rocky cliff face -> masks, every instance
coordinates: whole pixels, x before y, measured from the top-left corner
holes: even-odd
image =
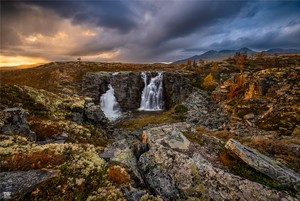
[[[144,87],[144,83],[140,75],[140,72],[134,72],[127,71],[118,73],[104,72],[88,73],[83,77],[82,84],[82,90],[85,96],[92,97],[98,103],[100,97],[107,89],[108,84],[110,83],[114,89],[116,98],[120,105],[123,110],[134,110],[140,108],[141,97],[142,91]],[[163,75],[164,77],[163,84],[164,96],[167,109],[175,105],[180,103],[186,99],[190,94],[193,90],[193,87],[189,84],[189,80],[178,74],[169,72],[165,72]],[[152,76],[157,75],[153,71]]]
[[[164,72],[164,83],[163,81],[165,99],[166,107],[169,108],[184,101],[192,92],[193,88],[189,82],[189,80],[182,75],[170,72],[166,72],[165,74]]]

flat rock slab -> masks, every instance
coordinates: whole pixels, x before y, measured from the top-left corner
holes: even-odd
[[[147,135],[148,141],[151,148],[151,145],[156,143],[160,144],[164,146],[167,145],[167,147],[169,147],[173,149],[186,150],[189,148],[190,142],[183,134],[182,132],[189,131],[190,127],[190,125],[189,124],[185,124],[179,123],[180,124],[166,125],[158,127],[154,127],[145,131]]]
[[[48,180],[57,176],[58,175],[57,171],[49,170],[42,169],[42,170],[19,171],[9,172],[1,172],[0,175],[0,200],[11,199],[16,199],[23,196],[28,193],[30,192],[36,187],[42,183]]]
[[[300,190],[300,175],[292,170],[284,166],[278,162],[273,160],[270,158],[262,154],[256,150],[250,148],[242,144],[235,140],[231,139],[226,143],[225,147],[226,149],[238,157],[250,166],[255,169],[275,180],[279,182],[281,185],[286,186],[292,187],[294,189],[299,192]]]

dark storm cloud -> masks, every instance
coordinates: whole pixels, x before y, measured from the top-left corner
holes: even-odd
[[[39,6],[39,7],[53,10],[55,12],[59,15],[64,18],[68,18],[72,19],[72,22],[76,24],[81,24],[88,23],[93,25],[116,29],[122,32],[126,32],[131,30],[137,25],[136,21],[137,17],[130,7],[130,2],[122,1],[94,0],[90,1],[80,0],[72,1],[68,0],[56,1],[39,0],[37,1],[26,1],[27,4]]]
[[[40,55],[48,59],[65,58],[83,55],[94,55],[110,51],[119,53],[113,60],[145,62],[154,61],[173,60],[212,49],[234,49],[242,47],[247,47],[259,49],[266,49],[274,47],[280,47],[295,48],[300,47],[299,39],[300,29],[300,1],[230,1],[168,0],[164,1],[110,0],[100,0],[86,1],[82,0],[70,1],[48,1],[44,0],[34,1],[1,1],[1,48],[5,54]],[[50,44],[51,38],[57,38],[61,32],[67,34],[60,44]],[[39,34],[49,38],[40,37],[38,41],[31,43],[27,40],[33,40]],[[49,49],[62,55],[49,55]],[[90,31],[87,36],[81,35],[85,30]],[[45,38],[46,41],[40,41]]]

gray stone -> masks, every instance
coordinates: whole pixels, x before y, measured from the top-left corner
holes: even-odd
[[[55,171],[51,170],[46,170],[41,170],[20,171],[12,172],[1,172],[0,175],[0,200],[5,199],[21,199],[25,194],[30,193],[33,189],[37,187],[42,183],[48,180],[57,176],[59,174]]]
[[[194,154],[193,159],[195,165],[199,174],[199,179],[201,182],[198,189],[202,192],[203,200],[243,200],[252,201],[287,200],[298,200],[290,196],[285,193],[271,189],[255,182],[233,175],[213,166],[211,163],[206,160],[199,154]]]
[[[250,148],[244,145],[243,145],[237,141],[232,139],[231,139],[226,142],[225,148],[229,151],[234,154],[250,166],[264,174],[277,181],[282,185],[291,187],[296,190],[300,192],[300,175],[292,170],[288,168],[266,156],[260,153],[256,150]]]
[[[105,148],[104,152],[98,155],[102,158],[110,161],[110,163],[117,164],[118,164],[128,169],[130,174],[134,181],[140,185],[143,185],[143,180],[137,168],[137,160],[134,154],[132,149],[126,141],[125,139],[123,140],[117,141]]]
[[[4,134],[11,135],[20,134],[24,134],[26,135],[33,140],[37,139],[36,138],[36,134],[32,131],[31,131],[29,127],[26,119],[25,110],[19,107],[17,108],[8,108],[0,112],[3,114],[1,115],[0,132]]]
[[[181,125],[176,128],[176,125],[167,125],[155,127],[146,130],[150,150],[139,156],[138,165],[140,171],[143,176],[144,180],[151,192],[162,197],[165,200],[254,200],[297,200],[283,192],[276,191],[262,185],[234,175],[220,169],[218,164],[213,165],[208,161],[199,153],[195,153],[195,146],[191,141],[188,150],[176,148],[171,148],[170,143],[166,141],[167,136],[180,132],[180,128],[189,130],[188,126]],[[203,153],[209,154],[208,151]],[[216,146],[212,144],[211,146]]]
[[[54,136],[54,139],[57,140],[66,140],[68,138],[68,134],[67,133],[64,133]]]
[[[141,197],[148,192],[144,191],[146,190],[141,190],[130,186],[126,188],[123,188],[121,189],[126,198],[127,201],[140,201]]]
[[[107,122],[107,117],[106,119],[105,115],[102,110],[101,110],[99,105],[95,105],[93,101],[90,99],[86,98],[85,100],[84,107],[84,113],[87,120],[94,122]]]
[[[177,128],[177,124],[160,126],[161,127],[154,127],[147,130],[145,130],[149,143],[150,147],[154,144],[158,143],[165,146],[166,145],[171,148],[173,149],[186,150],[189,148],[190,142],[183,134],[181,131],[185,131],[189,130],[190,125],[186,123],[184,127],[182,123],[178,125],[179,127]]]
[[[216,102],[211,99],[206,91],[198,89],[194,89],[194,92],[189,95],[189,96],[182,104],[188,108],[187,122],[194,125],[201,125],[206,127],[211,130],[223,130],[226,126],[228,122],[228,116],[223,108]]]
[[[182,179],[186,184],[188,178],[184,178],[177,170],[180,170],[180,169],[186,173],[186,171],[181,167],[178,169],[178,166],[186,164],[186,160],[181,160],[179,165],[179,160],[175,160],[176,155],[177,153],[170,149],[164,147],[160,145],[156,144],[156,146],[152,146],[150,150],[146,153],[142,154],[139,160],[139,167],[143,174],[147,184],[151,191],[155,192],[155,194],[159,195],[165,200],[174,200],[180,198],[179,191],[177,188],[177,183],[175,179],[175,173],[176,171],[176,176],[180,176],[180,180]]]

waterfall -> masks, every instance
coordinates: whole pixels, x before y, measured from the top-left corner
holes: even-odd
[[[151,79],[148,85],[148,82],[147,84],[148,79],[147,74],[146,72],[141,72],[141,77],[144,81],[144,85],[145,85],[142,93],[142,97],[140,106],[139,110],[151,111],[155,111],[164,109],[163,90],[163,76],[162,72],[158,72],[158,76],[151,78],[151,74],[149,75]]]
[[[108,89],[100,98],[100,105],[101,109],[104,113],[107,118],[112,121],[117,119],[118,118],[122,115],[120,109],[119,105],[116,99],[114,94],[114,90],[111,84],[108,85]]]

